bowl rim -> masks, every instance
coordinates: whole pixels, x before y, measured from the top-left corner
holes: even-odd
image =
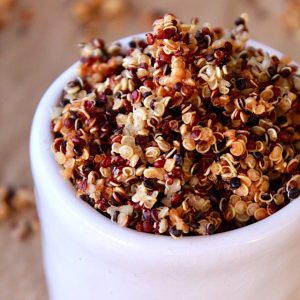
[[[47,189],[53,197],[57,198],[56,203],[61,206],[60,210],[67,210],[65,214],[71,214],[76,217],[78,221],[86,224],[93,229],[93,232],[103,237],[113,240],[118,243],[146,251],[150,248],[154,248],[158,247],[160,253],[168,253],[171,247],[177,253],[181,254],[185,253],[188,245],[190,255],[197,254],[200,249],[207,251],[214,248],[225,248],[243,245],[263,240],[277,233],[284,228],[292,225],[300,216],[300,201],[293,201],[285,207],[274,214],[265,219],[247,226],[229,231],[208,236],[186,236],[179,240],[175,240],[169,236],[142,233],[132,229],[122,227],[114,223],[108,218],[104,216],[82,200],[75,196],[75,191],[71,183],[63,179],[59,172],[61,168],[56,162],[53,154],[51,150],[51,144],[53,140],[50,130],[50,123],[51,111],[58,99],[66,82],[75,77],[76,72],[79,62],[77,61],[60,75],[49,87],[40,100],[33,119],[30,136],[30,158],[31,166],[34,182],[36,187],[42,186],[44,190]],[[269,53],[282,57],[282,53],[262,43],[249,39],[248,46],[260,48]],[[134,38],[139,38],[144,37],[144,33],[129,36],[115,41],[125,45]],[[38,206],[42,205],[43,197],[38,198]],[[176,242],[176,249],[172,247]]]

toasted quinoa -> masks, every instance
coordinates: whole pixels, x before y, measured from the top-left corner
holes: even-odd
[[[208,235],[238,228],[268,217],[298,197],[300,192],[300,115],[300,77],[296,73],[298,67],[288,61],[246,45],[249,35],[246,15],[239,16],[231,30],[205,26],[201,28],[196,18],[189,24],[181,23],[172,13],[154,21],[152,32],[146,34],[144,39],[133,39],[126,48],[117,43],[107,46],[102,39],[95,39],[88,43],[81,44],[81,58],[76,79],[66,84],[59,105],[54,109],[51,126],[54,138],[52,146],[56,161],[62,166],[62,176],[73,183],[77,195],[101,213],[120,225],[143,232],[170,235],[175,238],[193,235]]]

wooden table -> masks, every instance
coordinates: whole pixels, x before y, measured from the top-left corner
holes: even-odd
[[[7,27],[0,31],[0,159],[0,184],[17,186],[26,185],[32,185],[28,155],[28,143],[31,120],[36,106],[41,96],[49,84],[66,68],[78,58],[79,51],[76,45],[83,37],[82,31],[72,17],[70,11],[72,1],[56,0],[49,1],[27,0],[22,2],[23,8],[28,9],[33,12],[33,18],[30,24],[24,29],[19,19],[18,12],[13,15],[13,19]],[[262,1],[246,0],[205,0],[165,0],[137,1],[131,1],[131,12],[110,22],[104,17],[99,23],[99,30],[100,36],[109,41],[131,34],[152,30],[145,20],[149,12],[156,10],[172,12],[185,21],[189,21],[193,16],[198,16],[201,24],[208,21],[213,25],[230,26],[241,12],[247,11],[250,17],[250,28],[253,38],[270,45],[282,51],[291,56],[296,60],[300,60],[298,51],[300,43],[299,32],[294,34],[287,34],[284,29],[280,20],[281,13],[287,2],[283,0],[279,1],[266,0]],[[47,299],[42,267],[40,244],[40,239],[37,235],[25,242],[21,242],[12,237],[8,224],[1,224],[0,229],[0,299],[7,300],[40,300]]]

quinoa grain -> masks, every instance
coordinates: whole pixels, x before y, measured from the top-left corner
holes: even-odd
[[[187,235],[208,235],[220,232],[227,228],[237,228],[264,219],[300,196],[300,173],[299,97],[300,81],[295,68],[290,66],[284,61],[263,51],[247,46],[248,34],[247,15],[243,15],[237,19],[233,28],[227,31],[199,26],[196,19],[190,24],[181,23],[173,14],[167,14],[153,22],[153,32],[146,34],[145,40],[134,39],[126,50],[115,44],[107,47],[102,39],[95,39],[90,43],[81,43],[81,58],[78,71],[79,77],[65,85],[59,108],[55,109],[52,118],[52,130],[54,137],[52,148],[57,163],[61,165],[63,176],[72,182],[78,195],[119,225],[143,232],[170,235],[175,239]],[[81,8],[82,19],[86,12]]]

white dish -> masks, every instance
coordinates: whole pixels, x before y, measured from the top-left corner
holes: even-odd
[[[30,142],[31,164],[37,198],[38,211],[41,221],[43,245],[44,263],[50,299],[55,300],[80,300],[84,299],[127,300],[141,299],[146,300],[156,300],[168,299],[177,300],[204,299],[209,300],[220,299],[243,300],[295,300],[300,299],[300,240],[299,236],[300,224],[300,201],[296,200],[270,217],[252,225],[228,232],[205,237],[185,237],[180,240],[174,240],[170,237],[151,235],[120,227],[109,220],[80,199],[76,198],[73,186],[61,177],[58,166],[51,151],[52,136],[50,130],[51,109],[56,105],[65,83],[74,78],[77,62],[55,80],[41,99],[33,120]],[[249,45],[260,48],[272,54],[281,55],[278,51],[255,41],[250,41]],[[125,46],[133,37],[128,37],[119,41]]]

